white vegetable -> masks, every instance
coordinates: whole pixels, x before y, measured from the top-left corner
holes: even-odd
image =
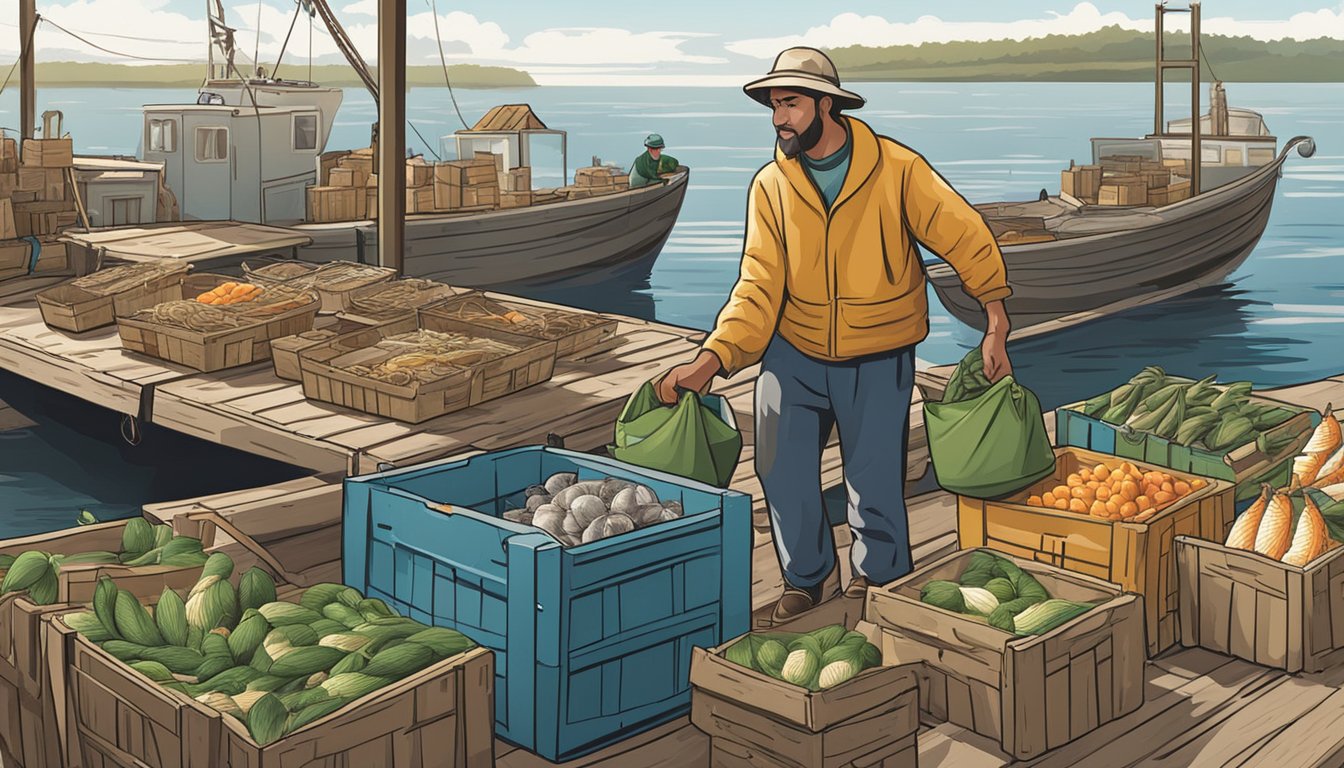
[[[986,589],[973,587],[959,587],[967,609],[981,615],[987,615],[1000,605],[998,599]]]

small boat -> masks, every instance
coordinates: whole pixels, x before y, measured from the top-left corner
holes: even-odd
[[[1122,188],[1101,186],[1101,199],[1085,199],[1065,191],[1053,197],[1044,190],[1037,201],[977,205],[1000,244],[1013,294],[1005,303],[1013,329],[1010,340],[1036,336],[1224,283],[1249,256],[1266,227],[1282,166],[1294,149],[1305,159],[1315,154],[1315,143],[1309,136],[1292,137],[1276,155],[1276,142],[1258,112],[1227,108],[1220,82],[1213,83],[1210,111],[1195,126],[1190,119],[1169,122],[1163,132],[1159,102],[1156,132],[1142,139],[1092,139],[1092,164],[1102,185],[1130,171],[1183,181],[1153,190],[1137,182],[1141,200],[1106,199],[1108,191],[1126,194]],[[986,326],[983,308],[965,292],[955,269],[942,261],[925,262],[925,273],[943,305],[958,320],[981,331]],[[1158,72],[1177,65],[1191,69],[1198,82],[1199,56],[1176,64],[1158,57]],[[1166,7],[1158,6],[1158,34]],[[1191,113],[1199,112],[1196,91]],[[1160,99],[1162,80],[1156,81]]]
[[[377,225],[367,208],[363,178],[351,195],[357,202],[336,220],[313,216],[310,188],[326,184],[331,156],[325,149],[343,98],[341,89],[270,76],[261,68],[245,77],[234,64],[232,30],[224,24],[222,5],[207,3],[211,33],[207,76],[195,103],[145,105],[143,159],[163,165],[163,175],[184,220],[228,220],[290,227],[314,241],[298,253],[299,258],[314,261],[349,260],[377,264]],[[633,189],[620,185],[582,195],[525,189],[526,202],[513,206],[479,206],[408,213],[405,220],[404,274],[472,287],[494,287],[563,279],[581,273],[651,266],[673,228],[687,190],[689,170],[683,167],[659,184]],[[567,183],[566,132],[547,128],[526,105],[502,105],[468,131],[481,148],[503,159],[502,177],[517,169],[529,178],[532,163],[558,166],[559,185]],[[340,46],[377,101],[377,84],[352,46]],[[318,2],[320,14],[337,41],[347,39],[327,4]],[[466,143],[464,160],[474,157],[472,142]]]

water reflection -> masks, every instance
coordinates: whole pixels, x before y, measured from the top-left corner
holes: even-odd
[[[651,321],[655,319],[655,302],[650,281],[653,265],[662,247],[661,242],[656,250],[637,260],[613,268],[593,270],[562,277],[553,277],[544,282],[509,284],[496,289],[536,300],[557,303],[589,310],[630,316]]]

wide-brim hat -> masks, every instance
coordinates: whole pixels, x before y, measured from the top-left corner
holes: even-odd
[[[779,54],[769,74],[744,86],[743,90],[749,97],[769,107],[769,93],[772,88],[805,89],[831,96],[842,109],[859,109],[866,103],[864,97],[843,88],[835,65],[822,51],[807,47],[789,48]]]
[[[650,134],[645,140],[644,145],[648,148],[654,148],[661,149],[665,147],[664,139],[658,134]]]

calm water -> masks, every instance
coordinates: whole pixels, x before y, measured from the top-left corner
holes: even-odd
[[[1344,84],[1229,84],[1231,105],[1259,110],[1280,142],[1299,133],[1314,136],[1319,150],[1314,158],[1288,160],[1268,227],[1257,249],[1226,287],[1014,346],[1011,351],[1020,379],[1037,392],[1046,406],[1097,392],[1149,363],[1270,386],[1311,380],[1340,372],[1344,365],[1338,351],[1344,324],[1344,201]],[[771,153],[773,134],[765,112],[734,88],[550,88],[456,92],[463,113],[473,121],[493,104],[529,102],[548,126],[569,131],[570,171],[595,155],[629,164],[650,131],[664,135],[670,153],[692,168],[692,182],[676,228],[647,280],[546,296],[698,328],[710,327],[737,274],[746,184]],[[857,115],[923,154],[973,202],[1035,198],[1042,188],[1057,192],[1061,167],[1088,160],[1090,136],[1138,136],[1152,130],[1152,86],[1141,84],[863,84],[858,88],[870,101]],[[80,153],[137,153],[142,104],[195,98],[189,91],[58,89],[39,92],[39,110],[61,109]],[[413,89],[408,96],[408,114],[425,141],[408,130],[408,147],[438,149],[438,137],[460,128],[445,89]],[[978,334],[946,315],[931,292],[932,332],[917,354],[934,363],[953,363],[978,341]],[[377,110],[363,90],[349,90],[327,148],[364,145]],[[66,460],[84,468],[91,481],[102,474],[133,503],[150,491],[124,476],[124,466],[114,456],[90,460],[73,447]],[[0,442],[0,472],[20,453],[37,449],[20,438]],[[17,98],[12,89],[0,97],[0,126],[16,124]],[[0,485],[0,509],[10,498]]]

